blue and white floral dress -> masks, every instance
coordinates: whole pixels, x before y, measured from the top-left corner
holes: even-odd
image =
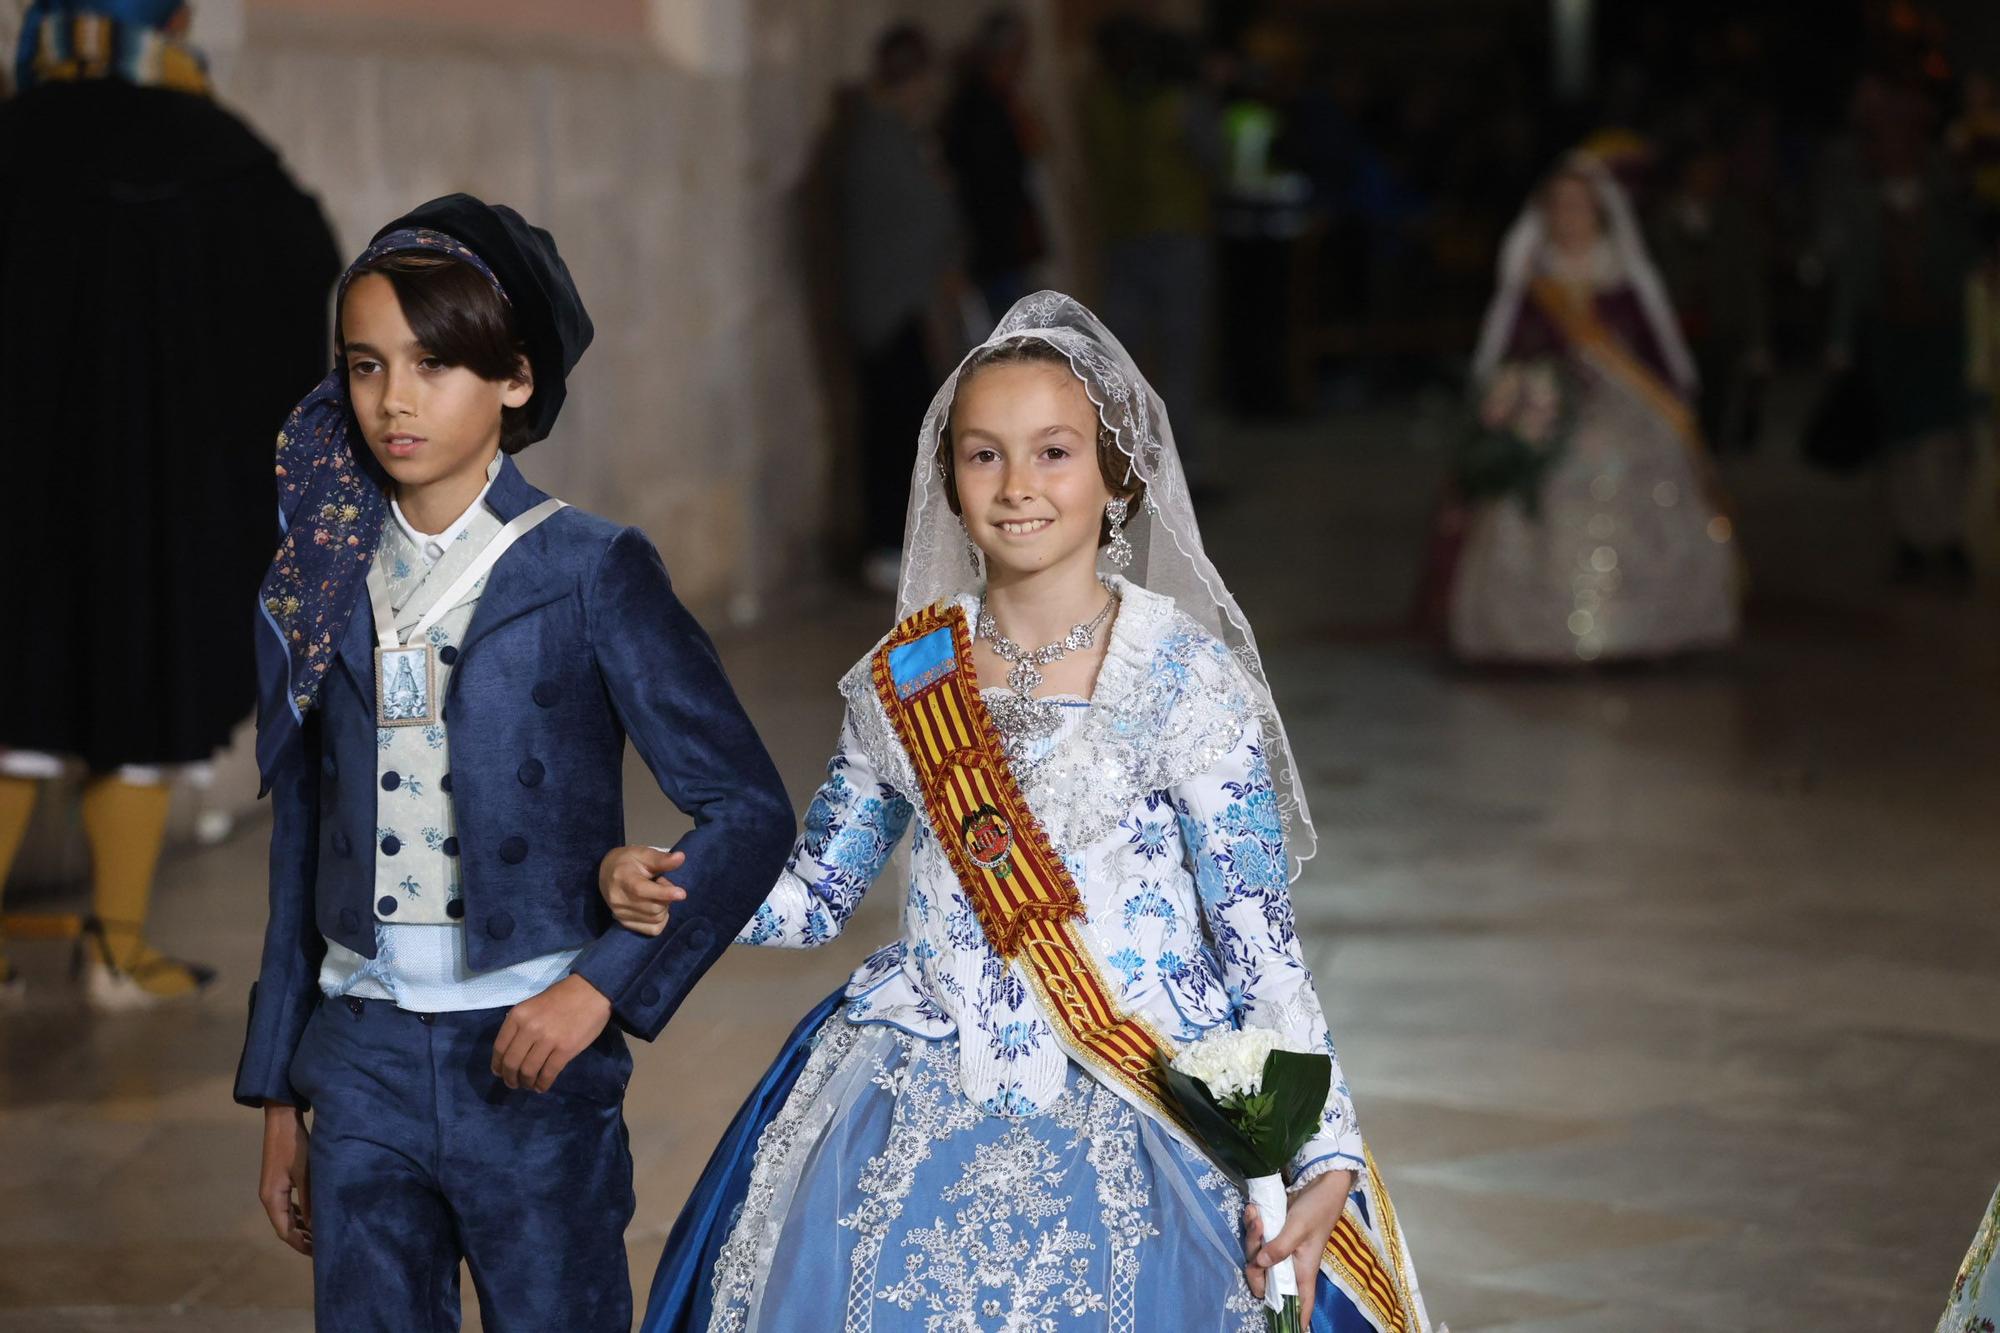
[[[914,829],[899,939],[871,956],[836,999],[808,1019],[734,1125],[668,1243],[645,1328],[876,1333],[922,1329],[965,1333],[1261,1329],[1264,1321],[1241,1276],[1240,1197],[1230,1181],[1154,1119],[1067,1055],[1020,968],[993,952],[918,802],[916,780],[873,691],[866,657],[841,683],[849,707],[838,748],[783,875],[738,942],[773,947],[812,947],[838,935],[902,838]],[[1004,734],[1026,797],[1076,882],[1088,912],[1086,935],[1122,1003],[1171,1041],[1189,1041],[1220,1025],[1275,1027],[1292,1049],[1334,1050],[1296,934],[1279,810],[1246,683],[1229,651],[1162,597],[1119,580],[1121,601],[1092,700],[1058,700],[1051,732]],[[1291,1165],[1293,1186],[1363,1161],[1354,1110],[1337,1066],[1321,1132]],[[1371,1327],[1323,1281],[1319,1328]]]

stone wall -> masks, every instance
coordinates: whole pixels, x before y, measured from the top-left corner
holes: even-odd
[[[879,29],[894,17],[920,18],[944,46],[956,46],[989,8],[988,0],[610,0],[566,8],[528,0],[196,0],[194,38],[209,54],[218,95],[280,150],[298,181],[320,198],[345,253],[355,253],[381,223],[420,200],[458,189],[513,204],[557,236],[598,328],[554,436],[521,457],[531,479],[574,503],[646,529],[658,543],[683,597],[711,624],[743,623],[796,603],[822,578],[827,534],[839,524],[845,491],[809,317],[799,188],[840,84],[862,76]],[[183,829],[199,810],[240,811],[255,790],[245,743],[220,758],[216,784],[175,816]],[[1046,40],[1035,78],[1052,95],[1060,82]],[[44,830],[36,847],[69,844],[58,865],[74,864],[73,839]],[[1046,3],[1023,5],[1043,36],[1051,34]],[[30,873],[50,858],[37,849],[23,863]]]

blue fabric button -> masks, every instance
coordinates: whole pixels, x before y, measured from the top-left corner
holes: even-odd
[[[510,937],[513,932],[515,924],[514,919],[506,912],[502,911],[494,914],[489,920],[487,928],[489,935],[496,940],[504,940]]]
[[[459,651],[455,646],[445,645],[439,649],[438,657],[446,666],[455,663],[459,655]]]
[[[553,681],[544,680],[536,683],[530,692],[534,703],[543,708],[551,708],[560,701],[562,693],[560,687]]]
[[[440,780],[440,789],[447,794],[452,791],[452,779],[450,773],[445,773]]]
[[[343,831],[337,831],[332,834],[331,842],[332,848],[339,856],[346,857],[350,856],[352,851],[351,838]]]
[[[341,934],[352,935],[358,932],[360,925],[357,913],[350,908],[341,908],[337,914],[337,924]]]
[[[380,845],[382,853],[387,856],[394,856],[401,850],[401,844],[399,839],[393,835],[384,837]]]
[[[377,913],[382,916],[389,916],[394,914],[398,906],[397,900],[391,896],[385,895],[379,899],[376,905]]]
[[[384,772],[380,780],[382,790],[392,792],[398,789],[401,784],[401,776],[394,771]]]
[[[465,912],[465,907],[462,899],[453,899],[447,903],[445,909],[447,916],[455,920],[464,918]]]
[[[649,984],[642,989],[639,997],[643,1006],[650,1007],[657,1005],[661,998],[661,993],[657,986]]]
[[[528,845],[524,838],[517,836],[506,838],[501,844],[499,850],[500,859],[506,864],[517,865],[524,861],[528,852]]]
[[[456,857],[459,853],[459,840],[454,836],[445,839],[441,847],[443,854],[449,857]]]
[[[545,774],[545,768],[541,762],[530,757],[520,765],[517,775],[521,785],[531,788],[539,786]]]

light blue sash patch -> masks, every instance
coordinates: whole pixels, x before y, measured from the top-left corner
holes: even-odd
[[[948,675],[956,666],[955,644],[951,627],[947,624],[910,643],[891,649],[887,656],[892,683],[900,699],[907,699]]]

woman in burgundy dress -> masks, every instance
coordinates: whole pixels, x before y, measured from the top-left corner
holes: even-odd
[[[1692,415],[1695,370],[1622,188],[1596,159],[1580,154],[1565,159],[1537,191],[1502,247],[1499,290],[1487,314],[1473,368],[1484,417],[1544,442],[1549,455],[1528,493],[1488,498],[1469,509],[1448,596],[1448,638],[1454,656],[1476,662],[1542,664],[1651,659],[1724,646],[1737,636],[1740,585],[1734,534]]]

